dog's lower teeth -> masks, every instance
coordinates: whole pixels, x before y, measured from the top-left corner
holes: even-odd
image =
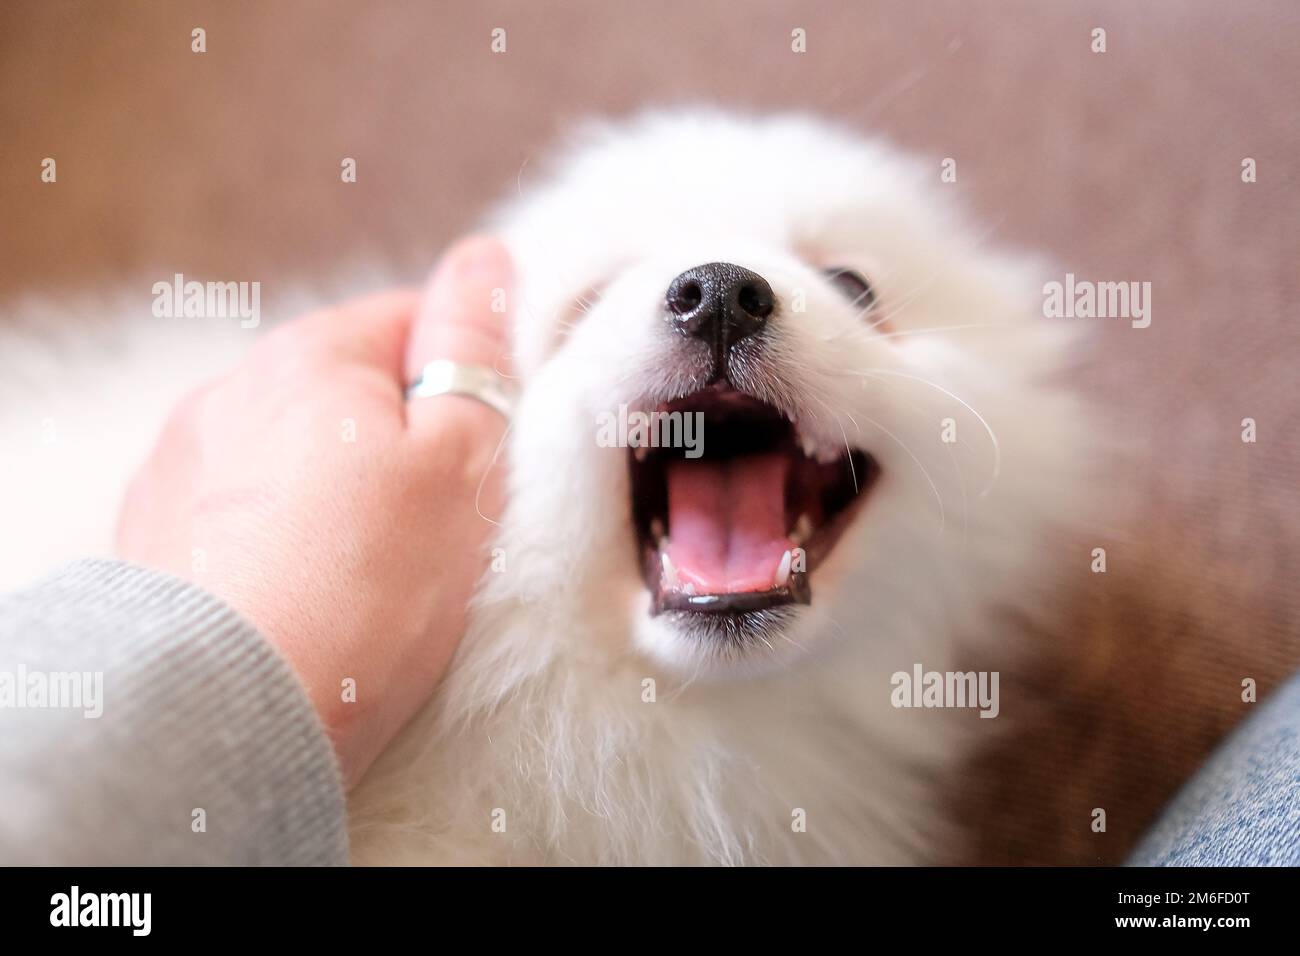
[[[779,565],[775,576],[774,585],[777,588],[782,588],[788,585],[791,576],[792,558],[792,550],[786,550]]]
[[[655,518],[650,522],[650,530],[651,540],[659,546],[665,534],[665,528],[661,519]]]

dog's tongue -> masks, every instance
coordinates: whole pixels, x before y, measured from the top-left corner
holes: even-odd
[[[785,493],[789,456],[774,453],[744,456],[720,461],[673,460],[667,470],[669,555],[682,585],[692,584],[696,594],[718,594],[770,590],[785,551],[794,546],[786,534]]]

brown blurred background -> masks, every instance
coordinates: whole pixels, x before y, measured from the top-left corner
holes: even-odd
[[[958,190],[978,221],[995,226],[993,242],[1045,252],[1080,278],[1151,281],[1153,326],[1143,331],[1104,321],[1081,379],[1125,440],[1145,449],[1146,466],[1135,477],[1144,517],[1112,557],[1110,574],[1089,582],[1075,616],[1082,641],[1020,689],[1036,696],[1035,718],[1012,750],[982,758],[956,790],[977,837],[971,857],[982,862],[1113,862],[1210,745],[1243,714],[1240,678],[1260,680],[1261,698],[1300,662],[1300,444],[1295,430],[1300,278],[1300,102],[1300,9],[1293,1],[1060,4],[979,0],[856,2],[373,2],[282,0],[275,2],[7,2],[0,9],[0,301],[177,272],[220,279],[326,278],[355,261],[383,260],[413,279],[574,119],[681,102],[815,110],[887,136],[925,157],[958,159]],[[1109,832],[1092,834],[1090,809],[1109,807]],[[58,185],[39,182],[43,157],[58,160]],[[340,183],[342,157],[358,160],[358,183]],[[1258,420],[1258,444],[1240,442],[1240,420]],[[489,52],[492,28],[507,29],[507,53]],[[192,28],[207,30],[207,53],[190,52]],[[1241,182],[1242,158],[1257,160],[1258,183]],[[807,53],[790,52],[793,28],[807,30]],[[1107,30],[1107,53],[1090,52],[1094,27]]]

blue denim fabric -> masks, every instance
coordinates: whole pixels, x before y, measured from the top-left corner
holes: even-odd
[[[1260,710],[1236,730],[1216,751],[1167,808],[1129,860],[1129,866],[1300,866],[1300,676],[1293,678],[1259,706]]]

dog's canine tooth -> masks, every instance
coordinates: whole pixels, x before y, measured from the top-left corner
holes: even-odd
[[[812,458],[816,455],[817,449],[815,440],[810,436],[803,435],[801,438],[802,449],[805,457]]]
[[[782,588],[788,585],[791,576],[792,556],[792,550],[786,550],[784,553],[775,575],[774,584],[775,588]]]
[[[661,552],[660,555],[662,568],[663,572],[662,583],[664,587],[670,590],[676,590],[680,588],[680,581],[676,570],[669,556],[666,552]]]
[[[634,450],[634,457],[636,461],[640,463],[645,461],[648,456],[648,448],[645,446],[637,446]]]
[[[650,522],[650,531],[651,539],[658,547],[664,537],[665,533],[665,528],[663,523],[660,519],[656,518]]]

